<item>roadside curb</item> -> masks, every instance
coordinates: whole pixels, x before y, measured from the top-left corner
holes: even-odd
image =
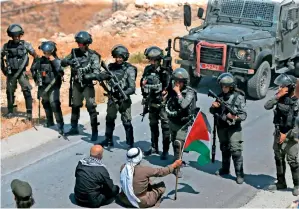
[[[33,128],[27,130],[11,136],[1,140],[1,159],[12,157],[25,152],[42,145],[59,137],[56,126],[52,128],[46,128],[41,126],[37,126],[38,131]],[[84,126],[89,124],[90,118],[87,110],[81,110],[80,115],[79,124]],[[132,104],[139,103],[142,99],[141,92],[140,88],[136,88],[136,94],[131,95]],[[97,112],[99,113],[98,118],[106,114],[107,103],[103,103],[98,105],[97,106]],[[64,116],[65,126],[65,132],[70,128],[70,122],[71,114],[69,114]]]

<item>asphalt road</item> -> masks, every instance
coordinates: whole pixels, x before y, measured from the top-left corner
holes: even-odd
[[[275,170],[274,157],[272,149],[273,133],[274,128],[272,124],[273,111],[266,111],[263,107],[266,100],[274,95],[274,90],[270,90],[266,98],[258,101],[247,100],[247,107],[248,117],[243,126],[244,148],[244,160],[245,182],[242,186],[235,183],[235,174],[232,166],[232,176],[225,178],[218,177],[213,174],[221,165],[221,154],[217,143],[216,163],[200,167],[196,162],[197,154],[193,153],[184,154],[183,158],[188,165],[182,169],[184,178],[179,179],[178,194],[178,199],[174,202],[175,176],[171,175],[154,181],[165,181],[167,189],[160,207],[167,208],[177,208],[184,207],[195,208],[241,207],[253,198],[258,191],[271,183],[275,180]],[[1,201],[1,207],[15,207],[10,187],[10,183],[13,179],[18,178],[28,181],[32,185],[36,202],[35,207],[42,208],[62,208],[79,207],[73,204],[73,191],[75,179],[75,168],[79,160],[89,154],[89,150],[92,145],[87,139],[92,131],[88,123],[80,136],[70,137],[70,142],[62,139],[56,139],[42,146],[12,158],[2,160]],[[107,166],[111,176],[115,183],[119,185],[120,167],[126,160],[125,154],[126,150],[124,129],[118,116],[117,125],[114,134],[115,148],[104,152],[104,162]],[[141,149],[147,149],[150,144],[150,132],[147,118],[141,123],[142,106],[138,103],[133,105],[132,111],[135,141]],[[199,87],[198,104],[207,115],[212,126],[212,116],[208,113],[208,109],[213,99],[208,97],[205,93],[210,87],[218,93],[219,89],[212,88],[218,85],[213,81],[205,79]],[[143,163],[155,166],[164,166],[171,163],[173,157],[172,147],[169,161],[160,161],[159,156],[155,155],[145,158]],[[99,141],[103,140],[105,126],[104,117],[101,118]],[[115,202],[105,207],[120,207]]]

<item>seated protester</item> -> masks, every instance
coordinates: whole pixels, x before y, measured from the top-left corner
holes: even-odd
[[[103,147],[99,145],[93,145],[90,151],[90,157],[87,157],[79,161],[78,165],[77,165],[75,174],[76,180],[74,191],[77,204],[83,207],[88,207],[93,208],[102,206],[111,203],[116,195],[118,195],[119,191],[119,187],[116,185],[114,185],[112,180],[110,177],[105,165],[103,164],[101,160],[103,156]]]
[[[166,188],[164,182],[162,182],[155,184],[150,184],[150,177],[163,177],[167,175],[172,174],[175,168],[177,168],[182,165],[182,160],[176,160],[173,164],[168,166],[164,168],[156,168],[145,166],[140,165],[143,156],[142,151],[138,148],[131,148],[127,153],[127,163],[121,166],[121,175],[120,179],[122,192],[120,193],[119,200],[125,205],[129,207],[146,208],[156,206],[160,203],[161,198],[164,193]]]
[[[29,208],[33,206],[35,202],[32,196],[32,189],[28,182],[26,182],[16,179],[15,179],[11,182],[11,187],[13,195],[14,193],[17,208]]]

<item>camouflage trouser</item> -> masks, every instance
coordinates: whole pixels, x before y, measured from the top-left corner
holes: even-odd
[[[284,183],[285,181],[286,163],[285,158],[290,166],[292,174],[294,186],[299,186],[299,165],[298,154],[299,146],[298,142],[292,139],[286,139],[286,140],[283,144],[279,144],[277,143],[277,139],[275,136],[274,139],[273,148],[274,152],[276,165],[277,173],[277,180],[280,182]]]
[[[151,141],[152,147],[158,150],[159,130],[159,119],[161,122],[161,126],[163,138],[162,144],[163,142],[163,151],[168,152],[169,148],[170,140],[170,135],[169,122],[166,111],[164,106],[162,106],[158,108],[150,107],[149,110],[149,122],[151,133]]]
[[[243,149],[242,128],[241,126],[232,126],[228,128],[225,128],[217,127],[218,136],[220,144],[220,149],[222,152],[222,168],[223,170],[228,172],[230,170],[230,166],[231,156],[233,159],[234,165],[235,167],[236,175],[243,175],[243,158],[242,153]]]
[[[188,123],[181,125],[176,124],[170,121],[169,124],[171,135],[171,139],[173,146],[174,156],[175,160],[180,159],[181,154],[186,137],[188,133],[188,129],[190,125],[190,123]]]
[[[27,113],[32,113],[32,98],[31,91],[32,87],[29,82],[28,76],[27,76],[24,71],[14,82],[11,82],[13,75],[9,76],[7,76],[7,84],[6,88],[7,100],[7,104],[9,112],[13,112],[13,110],[15,99],[14,94],[17,88],[17,83],[18,81],[20,85],[24,96]]]
[[[83,100],[85,97],[86,103],[86,107],[89,113],[91,122],[92,131],[96,131],[98,130],[98,126],[97,117],[98,113],[96,111],[95,92],[93,85],[86,85],[82,87],[81,87],[80,83],[74,81],[73,86],[73,100],[72,109],[71,124],[73,127],[77,127],[78,121],[80,117],[80,109],[83,105]]]
[[[46,114],[46,116],[48,123],[53,123],[53,112],[57,123],[62,124],[63,122],[63,117],[61,109],[60,96],[60,86],[54,86],[54,87],[50,89],[47,93],[43,95],[42,100],[42,104]],[[39,95],[41,95],[46,87],[39,87],[38,92]]]
[[[121,115],[121,120],[123,124],[126,134],[126,138],[127,144],[132,145],[133,145],[134,141],[133,131],[133,127],[131,123],[132,118],[131,115],[131,105],[132,103],[130,99],[129,99],[120,104],[115,103],[110,100],[108,101],[107,106],[106,125],[106,129],[105,136],[107,140],[112,140],[113,136],[113,132],[115,127],[115,120],[117,116],[118,111]]]

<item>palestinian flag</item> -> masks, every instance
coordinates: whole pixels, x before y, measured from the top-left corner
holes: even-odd
[[[211,129],[209,123],[205,114],[200,111],[197,115],[194,121],[186,138],[184,146],[184,151],[193,151],[199,153],[200,155],[197,160],[198,164],[203,165],[208,164],[211,160]]]

